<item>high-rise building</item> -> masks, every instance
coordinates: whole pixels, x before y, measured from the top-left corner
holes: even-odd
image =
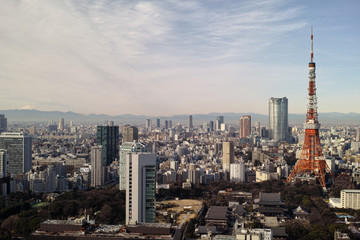
[[[355,137],[357,142],[360,142],[360,127],[357,127],[356,130],[356,136]]]
[[[126,183],[126,224],[132,223],[151,222],[155,222],[154,204],[155,194],[155,181],[156,159],[156,155],[148,153],[127,153],[126,170],[126,179],[128,180]]]
[[[151,129],[151,119],[146,119],[145,126],[145,127],[149,132]]]
[[[58,129],[59,131],[63,131],[64,129],[64,118],[60,118],[59,125],[58,124]]]
[[[138,140],[138,128],[134,126],[126,125],[125,125],[122,132],[123,134],[123,138],[122,142],[132,142],[136,140]]]
[[[170,121],[166,120],[165,119],[164,124],[165,129],[168,129],[169,127],[169,122]]]
[[[224,124],[224,116],[217,116],[217,119],[215,123],[215,129],[216,131],[220,131],[221,129],[221,125]]]
[[[0,149],[0,178],[5,177],[3,176],[7,176],[7,164],[8,166],[7,159],[7,152],[6,150]]]
[[[126,157],[128,153],[135,152],[147,152],[146,146],[144,144],[137,142],[125,142],[120,146],[120,150],[119,171],[119,189],[122,190],[126,190]]]
[[[188,121],[188,125],[189,129],[193,129],[193,122],[192,115],[189,115]]]
[[[261,126],[260,122],[256,122],[255,125],[255,129],[258,136],[261,136]]]
[[[119,159],[119,127],[117,126],[97,126],[97,145],[102,146],[103,156],[103,162],[105,166],[109,165],[114,161]]]
[[[159,128],[160,128],[160,119],[156,119],[156,127]]]
[[[360,190],[356,189],[342,189],[340,195],[340,199],[341,207],[343,208],[352,209],[356,209],[356,210],[360,209]]]
[[[239,163],[235,164],[230,164],[230,181],[236,183],[245,182],[246,171],[245,166],[243,163]]]
[[[215,122],[211,121],[209,123],[209,128],[210,132],[213,132],[214,130],[214,123]]]
[[[32,166],[32,136],[25,135],[21,132],[3,132],[0,136],[0,149],[7,150],[8,162],[8,173],[12,173],[16,174],[29,172]]]
[[[240,117],[240,128],[239,137],[242,138],[248,138],[250,136],[251,132],[251,117],[250,115],[247,115]]]
[[[94,187],[98,187],[104,185],[105,177],[105,165],[103,161],[103,157],[104,153],[101,145],[99,146],[93,146],[91,149],[91,186]]]
[[[281,98],[270,98],[269,101],[269,136],[270,138],[275,140],[276,141],[287,141],[288,139],[288,99],[285,97]]]
[[[169,120],[169,128],[172,128],[172,120]]]
[[[0,133],[2,132],[6,132],[7,130],[7,117],[6,119],[4,114],[0,114]]]
[[[234,143],[232,142],[223,142],[223,170],[229,172],[230,170],[230,164],[234,163]]]

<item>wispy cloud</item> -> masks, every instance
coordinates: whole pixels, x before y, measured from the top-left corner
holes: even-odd
[[[92,1],[2,0],[0,4],[0,79],[3,91],[0,108],[7,109],[29,104],[48,109],[117,114],[121,113],[168,114],[184,112],[238,111],[266,112],[266,100],[269,96],[265,93],[271,86],[265,79],[274,77],[281,82],[286,76],[274,75],[274,69],[280,71],[302,71],[295,67],[284,70],[267,59],[271,55],[278,42],[292,33],[304,28],[308,24],[302,17],[307,8],[301,5],[291,6],[286,0],[236,1],[222,1],[218,0],[202,1],[125,1],[103,0]],[[234,102],[240,102],[244,99],[254,100],[259,97],[252,94],[253,89],[263,93],[261,104],[234,107]]]

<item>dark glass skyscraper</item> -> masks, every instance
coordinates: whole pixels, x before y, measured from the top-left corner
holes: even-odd
[[[117,126],[97,126],[97,145],[101,145],[102,146],[103,156],[103,162],[105,166],[107,166],[111,164],[115,159],[119,159],[119,127]]]

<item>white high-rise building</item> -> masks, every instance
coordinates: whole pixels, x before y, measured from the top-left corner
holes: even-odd
[[[132,224],[144,222],[155,222],[154,204],[155,194],[155,181],[156,159],[156,154],[146,153],[133,153],[135,152],[127,154],[126,169],[126,179],[128,180],[126,183],[126,224]]]
[[[133,142],[127,142],[123,143],[120,147],[119,154],[119,190],[126,190],[126,173],[127,171],[126,166],[126,162],[127,154],[133,152],[146,152],[146,146],[143,144],[135,141]]]
[[[281,98],[270,98],[269,101],[269,137],[275,140],[276,141],[287,141],[288,139],[288,99],[285,97]]]
[[[100,186],[102,186],[104,184],[105,170],[104,164],[102,158],[103,160],[103,153],[102,146],[95,146],[91,148],[91,186],[95,187]]]
[[[245,169],[245,165],[243,163],[240,163],[236,164],[230,164],[230,182],[241,183],[245,182],[245,176],[246,172]]]
[[[3,132],[0,136],[0,149],[7,150],[8,164],[8,173],[18,174],[27,172],[31,169],[32,165],[32,136],[25,135],[21,132]]]

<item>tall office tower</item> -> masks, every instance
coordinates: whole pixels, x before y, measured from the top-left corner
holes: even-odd
[[[165,129],[168,129],[169,127],[169,122],[170,121],[166,120],[165,119],[164,124]]]
[[[126,142],[133,142],[134,140],[138,140],[138,128],[134,126],[126,125],[123,128],[123,143]]]
[[[145,145],[141,143],[137,142],[125,142],[120,146],[120,150],[119,171],[119,190],[126,190],[126,157],[128,153],[135,152],[146,152],[147,150]]]
[[[221,126],[224,122],[224,116],[217,116],[217,119],[215,123],[215,129],[216,131],[220,131],[221,130]]]
[[[160,119],[156,119],[156,127],[159,128],[160,128]]]
[[[223,170],[229,172],[230,170],[230,164],[233,164],[234,162],[234,143],[232,142],[223,142]]]
[[[151,119],[146,119],[145,126],[146,129],[150,131],[151,129]]]
[[[59,125],[58,124],[58,129],[59,131],[63,131],[64,129],[64,118],[60,118]]]
[[[322,150],[319,137],[319,133],[320,125],[318,121],[317,106],[317,102],[315,82],[315,64],[313,61],[313,35],[311,30],[311,61],[309,64],[309,76],[308,99],[308,107],[306,117],[306,122],[304,126],[305,132],[304,141],[301,154],[299,159],[296,164],[293,170],[287,179],[287,182],[291,182],[297,175],[308,173],[313,173],[319,181],[324,190],[325,188],[326,190],[325,175],[326,170],[333,176],[332,172],[327,165]]]
[[[117,126],[97,126],[97,145],[102,146],[103,156],[103,162],[105,166],[109,166],[114,160],[118,160],[119,158],[119,127]]]
[[[4,114],[0,114],[0,133],[3,132],[7,131],[7,117],[6,119]]]
[[[256,122],[255,125],[256,132],[258,136],[261,136],[261,126],[260,122]]]
[[[91,185],[92,187],[96,187],[104,185],[105,177],[105,165],[103,161],[104,155],[103,149],[101,145],[99,146],[93,146],[91,149]]]
[[[169,128],[172,128],[172,120],[169,120]]]
[[[213,132],[214,130],[214,123],[215,122],[211,121],[210,120],[209,125],[210,132]]]
[[[240,117],[240,128],[239,137],[242,138],[248,138],[250,136],[251,132],[251,117],[250,115],[247,115]]]
[[[281,98],[270,98],[269,101],[269,137],[275,140],[276,141],[284,141],[288,140],[288,99],[285,97]]]
[[[236,164],[230,164],[230,182],[240,183],[241,182],[245,182],[246,171],[245,166],[243,163],[238,163]]]
[[[2,149],[0,149],[0,178],[7,176],[7,164],[8,166],[7,159],[7,151]]]
[[[69,127],[72,128],[74,125],[72,119],[69,123]]]
[[[32,136],[25,135],[21,132],[3,132],[0,136],[0,149],[7,150],[8,162],[8,173],[18,174],[27,172],[31,169],[32,165]]]
[[[130,153],[127,155],[126,166],[126,179],[128,180],[126,183],[126,224],[132,223],[151,222],[155,222],[154,206],[155,192],[155,181],[156,155],[148,153]]]
[[[357,127],[356,130],[356,137],[355,135],[356,141],[358,141],[359,143],[360,139],[360,127]]]
[[[189,129],[193,129],[193,122],[192,115],[189,115],[188,121],[188,125]]]

